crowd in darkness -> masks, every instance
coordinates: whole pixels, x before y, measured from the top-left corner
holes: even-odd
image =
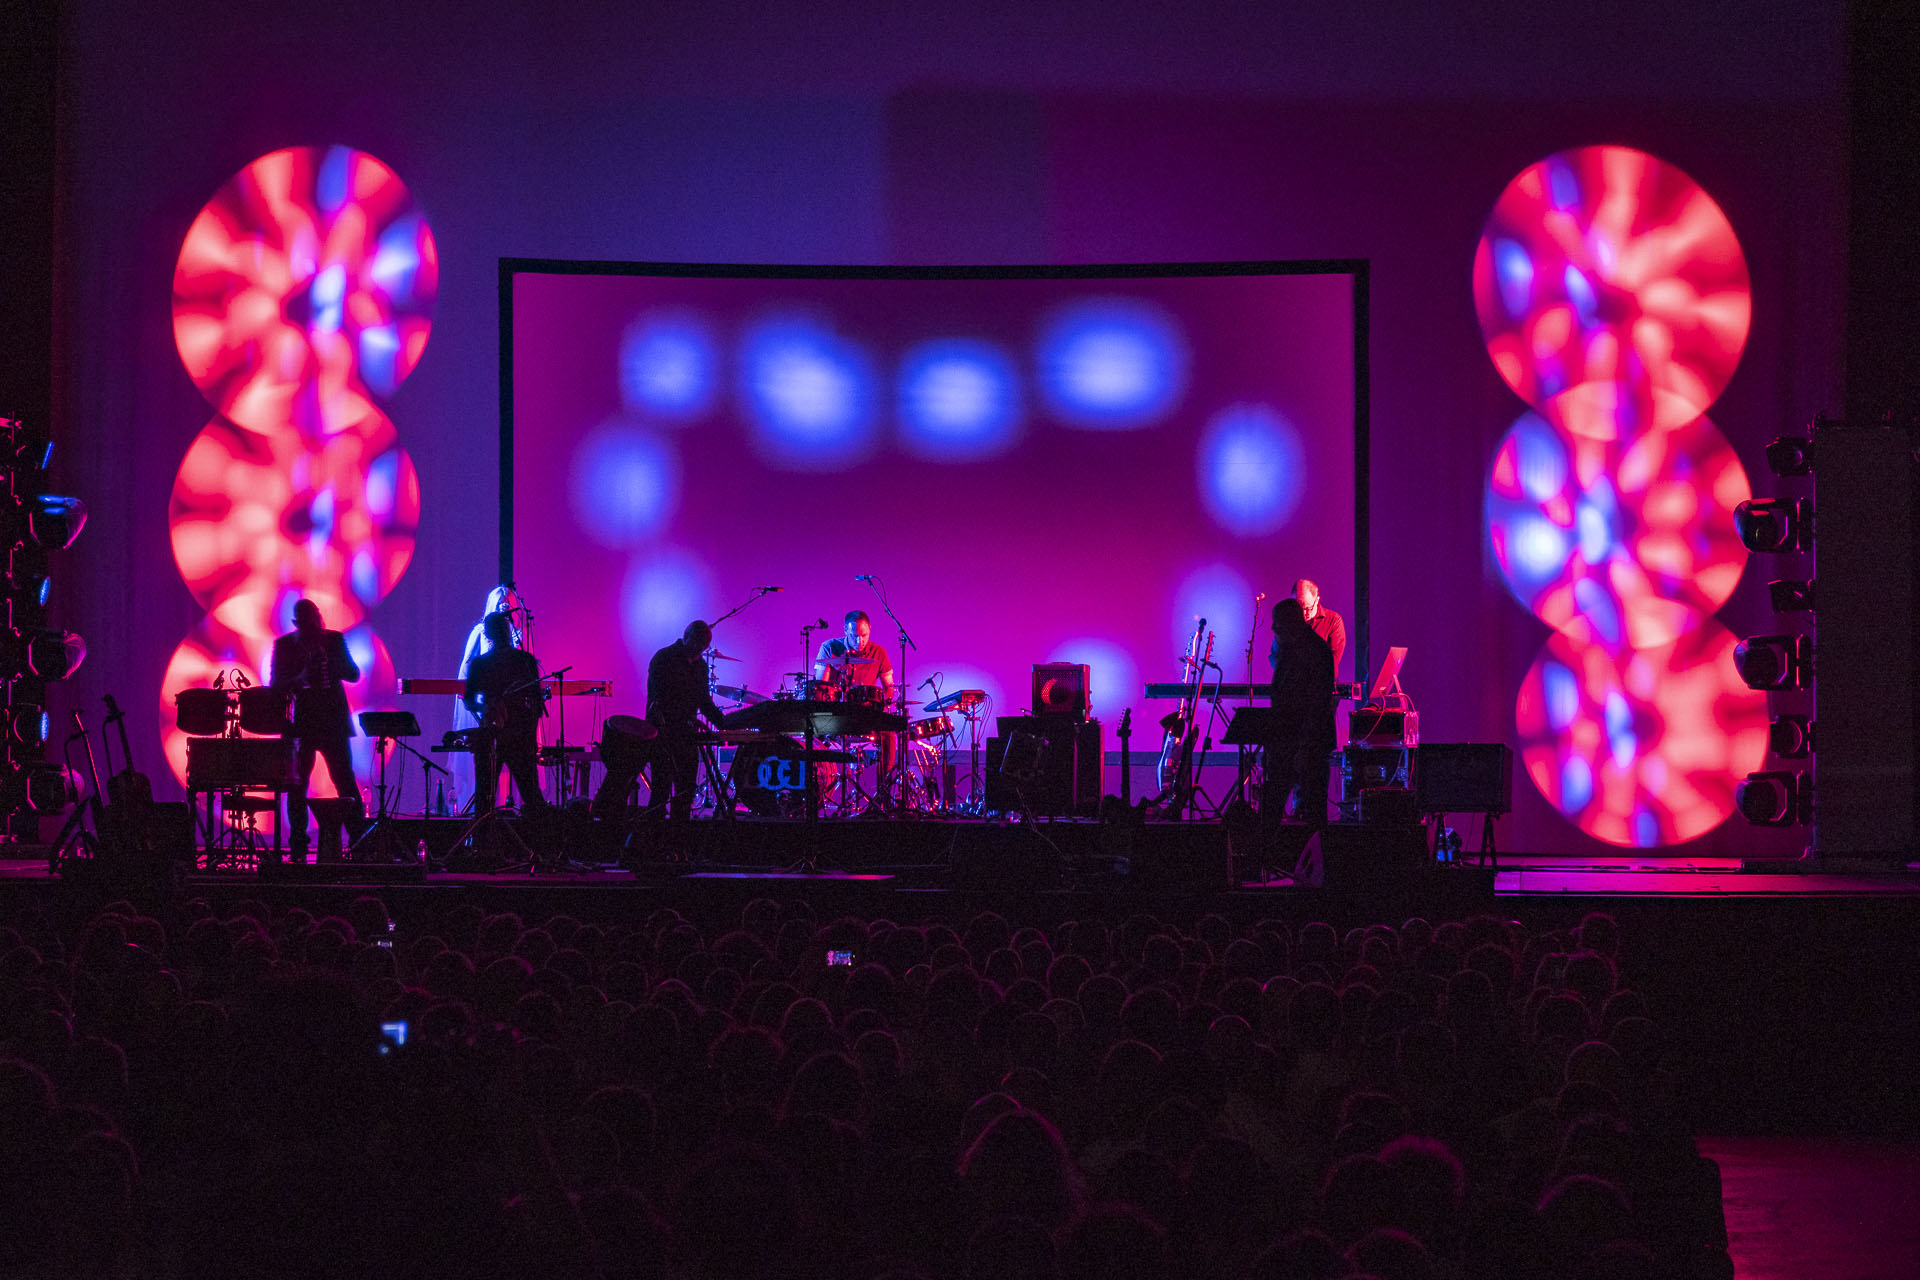
[[[1620,929],[1603,913],[1563,930],[1533,930],[1493,917],[1353,928],[1117,912],[1036,929],[987,912],[953,924],[817,918],[807,903],[755,899],[728,920],[692,920],[664,907],[614,924],[558,916],[535,923],[462,902],[394,931],[382,901],[362,896],[340,914],[192,901],[161,919],[117,902],[76,928],[29,908],[0,926],[0,1276],[629,1277],[984,1280],[1115,1277],[1529,1280],[1730,1277],[1716,1167],[1694,1148],[1656,1019],[1622,967]]]

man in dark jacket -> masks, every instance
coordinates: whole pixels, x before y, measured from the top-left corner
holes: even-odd
[[[706,651],[712,639],[712,629],[702,620],[689,623],[680,639],[658,650],[649,661],[646,720],[659,733],[653,744],[649,801],[645,811],[650,818],[667,812],[676,821],[688,819],[698,779],[700,716],[718,726],[722,713],[711,697]]]
[[[362,798],[353,771],[349,744],[354,732],[345,685],[360,678],[361,672],[350,653],[341,632],[324,628],[318,605],[303,598],[293,606],[294,631],[275,639],[270,659],[269,686],[292,696],[292,719],[296,744],[296,768],[287,803],[289,848],[296,861],[303,860],[308,846],[308,788],[316,757],[323,758],[339,797],[359,804]]]
[[[1289,794],[1299,788],[1298,819],[1315,828],[1326,824],[1331,755],[1336,739],[1333,696],[1335,679],[1332,651],[1307,622],[1300,602],[1293,597],[1279,600],[1273,609],[1273,675],[1271,699],[1278,723],[1266,745],[1261,803],[1262,815],[1270,825],[1283,819]]]

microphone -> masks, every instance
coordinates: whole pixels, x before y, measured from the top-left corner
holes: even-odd
[[[855,581],[870,581],[876,576],[872,574],[858,574],[853,576]]]
[[[757,589],[763,594],[768,593],[778,593],[784,590],[781,586],[765,586]]]
[[[934,685],[936,680],[939,678],[937,674],[934,676],[930,676],[917,687],[920,689],[926,689]]]
[[[1267,597],[1267,593],[1263,591],[1256,594],[1254,600],[1256,604]]]

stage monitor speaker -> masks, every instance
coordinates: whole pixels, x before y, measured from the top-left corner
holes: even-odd
[[[1465,813],[1508,814],[1512,804],[1512,749],[1504,743],[1424,743],[1415,748],[1414,779],[1420,813]]]
[[[1004,811],[1018,810],[1022,797],[1037,815],[1096,817],[1102,794],[1103,727],[1099,721],[1072,722],[1049,716],[998,717],[999,736],[988,739],[985,753],[987,807]]]

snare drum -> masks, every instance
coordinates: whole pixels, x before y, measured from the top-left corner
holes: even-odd
[[[829,679],[817,679],[804,675],[795,675],[789,696],[802,700],[826,702],[840,701],[840,694],[837,684]]]

